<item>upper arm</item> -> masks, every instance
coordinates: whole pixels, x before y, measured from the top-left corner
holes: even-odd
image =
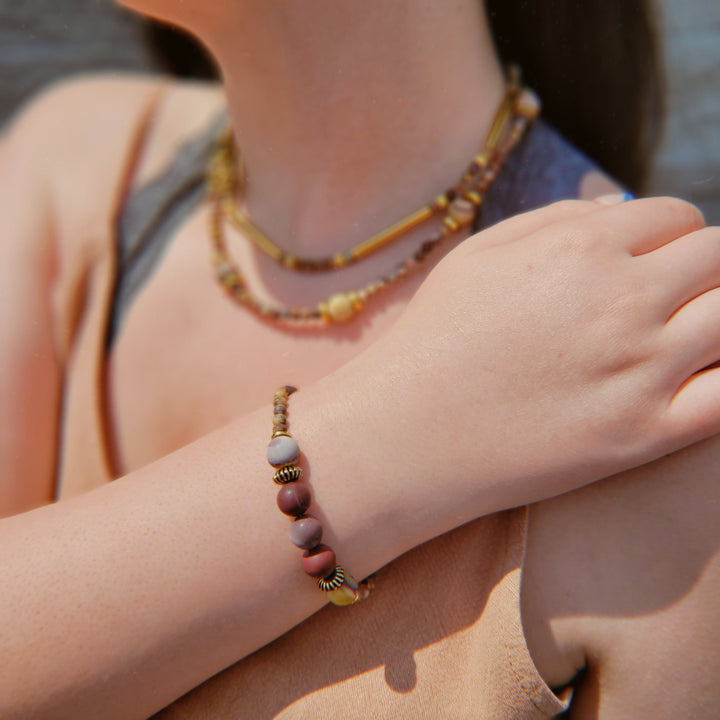
[[[56,448],[56,434],[61,372],[53,341],[50,295],[56,268],[53,244],[53,222],[47,177],[43,172],[41,160],[42,143],[33,143],[34,127],[39,119],[32,113],[17,122],[8,135],[0,141],[0,214],[3,230],[0,240],[0,428],[0,515],[10,515],[51,500]]]
[[[73,331],[83,311],[83,285],[99,253],[113,250],[91,246],[102,234],[94,231],[98,224],[109,223],[117,187],[131,149],[134,130],[164,85],[156,79],[137,76],[88,76],[61,82],[40,94],[22,110],[0,141],[0,212],[2,232],[0,239],[0,483],[0,517],[20,512],[53,500],[60,432],[64,369],[72,354]]]
[[[715,437],[652,463],[532,507],[523,590],[524,618],[530,628],[529,644],[550,645],[566,654],[579,653],[586,661],[587,671],[574,700],[575,716],[604,718],[633,717],[673,718],[683,716],[715,718],[720,697],[720,604],[717,599],[720,582],[720,437]]]

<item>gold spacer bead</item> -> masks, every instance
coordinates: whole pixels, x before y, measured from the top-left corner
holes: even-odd
[[[273,480],[276,484],[283,485],[301,480],[303,475],[302,469],[296,465],[292,464],[291,465],[287,465],[277,470],[273,476]]]
[[[333,255],[331,263],[333,268],[340,268],[345,267],[348,263],[348,257],[342,253],[337,253],[339,254]]]
[[[337,565],[330,574],[323,578],[319,578],[317,581],[319,588],[325,592],[337,590],[342,587],[345,582],[349,578],[342,567]]]
[[[456,232],[460,229],[460,224],[452,217],[448,215],[443,218],[443,223],[447,229],[451,232]]]
[[[482,168],[486,167],[490,158],[490,156],[485,150],[474,157],[473,160],[478,166]]]
[[[477,207],[481,205],[483,200],[482,196],[475,190],[471,190],[465,193],[464,197],[469,200]]]
[[[437,196],[432,205],[436,209],[441,211],[447,208],[449,204],[449,201],[446,195],[444,193]]]

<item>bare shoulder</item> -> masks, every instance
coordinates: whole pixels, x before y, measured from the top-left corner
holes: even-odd
[[[569,666],[556,658],[587,666],[585,677],[577,693],[574,716],[606,718],[633,717],[673,718],[683,716],[715,718],[720,697],[720,604],[717,599],[720,578],[720,440],[716,437],[647,465],[532,507],[523,588],[523,609],[529,644],[552,683],[561,681]]]
[[[220,83],[183,81],[171,83],[166,87],[161,100],[155,110],[142,157],[137,169],[134,184],[141,185],[162,171],[176,154],[179,148],[191,138],[202,132],[209,124],[225,110],[226,104],[224,94]]]
[[[58,232],[65,228],[75,231],[78,223],[83,224],[89,215],[101,216],[110,205],[120,177],[127,165],[132,144],[144,117],[163,92],[164,81],[149,76],[97,74],[76,76],[50,85],[29,101],[15,116],[3,137],[6,170],[13,173],[17,167],[23,167],[30,184],[44,186],[48,203],[52,206]]]
[[[164,77],[131,73],[100,73],[76,76],[49,86],[23,107],[8,128],[3,139],[3,163],[8,174],[21,165],[33,185],[44,185],[46,202],[52,207],[59,255],[74,258],[97,254],[109,249],[98,240],[98,246],[88,249],[86,244],[108,234],[95,228],[108,226],[123,196],[148,172],[152,172],[166,161],[181,138],[193,132],[221,103],[221,93],[215,84],[177,82]]]
[[[5,133],[4,142],[22,154],[22,160],[40,166],[42,174],[64,184],[69,178],[77,180],[92,178],[91,194],[96,195],[109,191],[119,172],[128,170],[127,166],[133,159],[144,165],[148,159],[158,162],[163,161],[163,150],[172,151],[173,144],[182,136],[193,132],[222,102],[222,95],[217,85],[206,83],[182,83],[160,76],[131,73],[99,73],[75,76],[51,85],[29,101],[16,116]],[[139,168],[135,167],[130,170],[134,176]],[[136,150],[138,158],[129,157]]]
[[[110,149],[129,127],[128,123],[148,106],[166,84],[161,78],[136,74],[78,74],[51,84],[34,96],[17,112],[6,131],[4,140],[20,145],[26,153],[33,147],[38,147],[38,155],[46,158],[47,163],[74,155],[87,156],[87,152],[77,153],[83,147],[88,151],[87,141],[103,136]]]

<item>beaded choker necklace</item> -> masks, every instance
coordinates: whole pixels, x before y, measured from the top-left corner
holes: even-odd
[[[255,224],[237,205],[236,198],[243,182],[242,175],[236,169],[242,162],[229,129],[221,132],[207,170],[208,195],[211,203],[210,236],[213,251],[212,260],[218,282],[232,299],[265,319],[289,325],[306,324],[320,326],[348,321],[361,312],[370,298],[407,276],[423,264],[428,255],[446,238],[473,224],[488,189],[502,167],[508,155],[517,144],[539,112],[539,101],[531,91],[520,87],[516,73],[512,73],[503,98],[481,151],[474,157],[456,184],[439,195],[431,202],[368,239],[338,254],[319,258],[302,258],[288,253]],[[257,298],[248,288],[240,268],[231,258],[226,247],[224,228],[226,223],[232,224],[261,251],[287,270],[298,272],[324,272],[338,270],[358,262],[385,247],[411,230],[435,218],[442,218],[440,229],[419,245],[411,257],[399,263],[386,274],[361,288],[336,293],[320,301],[313,307],[276,307]]]

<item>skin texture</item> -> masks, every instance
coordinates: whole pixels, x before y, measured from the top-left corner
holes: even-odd
[[[59,379],[72,360],[72,332],[46,311],[21,334],[6,319],[51,304],[42,280],[88,288],[104,249],[74,245],[109,207],[110,179],[123,171],[127,132],[157,102],[158,114],[128,181],[134,186],[164,166],[177,144],[204,125],[223,101],[215,90],[120,79],[79,82],[45,96],[18,123],[3,148],[9,232],[24,241],[4,244],[2,252],[33,251],[33,256],[2,258],[6,274],[27,284],[10,296],[3,319],[3,343],[4,389],[42,387],[41,396],[2,406],[4,427],[12,428],[2,482],[7,518],[0,526],[6,578],[2,612],[16,619],[2,637],[3,654],[12,659],[0,690],[4,717],[145,717],[212,674],[280,634],[318,608],[323,599],[304,580],[285,538],[286,523],[267,494],[267,467],[257,452],[267,437],[267,399],[289,370],[303,390],[292,400],[298,440],[313,462],[313,491],[331,527],[331,545],[363,576],[420,542],[481,514],[550,497],[717,431],[719,419],[715,373],[686,378],[719,356],[711,320],[717,316],[716,290],[676,311],[681,304],[719,283],[718,237],[689,205],[665,200],[607,208],[590,203],[565,205],[514,221],[459,247],[426,280],[420,276],[388,296],[359,327],[342,327],[323,335],[289,336],[253,320],[224,301],[207,269],[203,208],[187,219],[162,267],[137,301],[112,357],[108,378],[118,482],[84,496],[24,514],[15,513],[48,501],[52,479]],[[658,684],[644,668],[664,669],[664,639],[690,637],[673,677],[695,704],[685,713],[710,718],[718,659],[711,631],[720,625],[710,591],[718,582],[714,494],[715,440],[669,459],[533,508],[523,602],[527,638],[544,678],[561,685],[587,664],[576,710],[580,717],[620,717],[632,706],[655,717],[677,717],[677,705],[659,703]],[[301,191],[300,157],[289,156],[274,199],[298,220],[297,247],[306,247],[315,225],[318,248],[334,240],[342,212],[318,219],[320,204]],[[379,200],[370,226],[425,192],[421,186],[388,193],[383,162],[367,166],[364,201]],[[250,276],[270,295],[295,302],[309,293],[309,284],[281,288],[270,267],[257,260]],[[447,442],[470,423],[484,440],[463,467]],[[406,487],[383,481],[408,462],[426,479],[410,504]],[[497,341],[509,328],[522,328],[516,352],[499,357]],[[86,253],[85,276],[69,278],[63,270],[77,253]],[[636,582],[651,557],[627,547],[657,549],[656,575]],[[247,547],[262,535],[266,552],[237,559],[230,547]],[[470,156],[461,130],[442,153]],[[14,421],[21,409],[44,434],[36,436]],[[319,199],[336,177],[317,166]],[[324,481],[351,467],[357,476],[342,486]],[[254,178],[273,177],[272,152],[264,169],[255,161]],[[458,395],[436,379],[449,373],[457,378]],[[280,584],[295,598],[290,609],[274,591]],[[258,199],[252,211],[269,218],[274,208]],[[233,52],[218,41],[218,52],[229,70]],[[46,267],[45,275],[15,272],[15,267]],[[469,303],[486,304],[495,314],[475,312]],[[398,133],[387,120],[370,127]],[[467,416],[467,395],[481,399]],[[552,291],[563,284],[574,303]],[[360,225],[347,231],[364,237],[370,229]],[[33,652],[41,632],[44,654]],[[661,544],[669,526],[674,542]],[[359,273],[378,274],[373,263]],[[414,432],[394,432],[409,422]],[[280,229],[290,218],[278,212]]]

